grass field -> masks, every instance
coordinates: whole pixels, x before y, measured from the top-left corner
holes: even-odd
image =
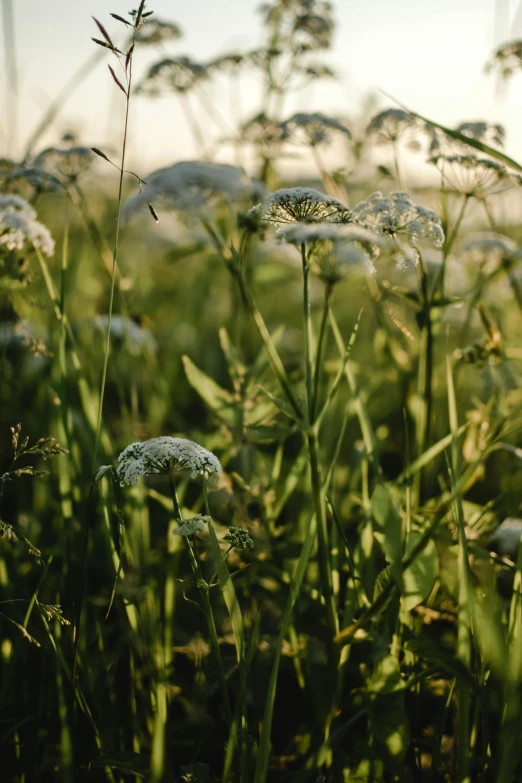
[[[272,0],[261,13],[264,47],[199,63],[163,53],[181,35],[176,24],[157,19],[145,2],[127,16],[95,20],[93,47],[104,47],[125,115],[120,137],[105,151],[68,135],[44,150],[37,135],[23,160],[0,159],[0,697],[1,779],[7,783],[133,781],[202,783],[513,782],[522,779],[522,470],[520,363],[522,331],[521,165],[505,155],[503,128],[474,120],[449,129],[401,108],[365,109],[352,118],[305,111],[290,116],[285,101],[300,84],[334,77],[321,61],[335,30],[335,8],[322,0]],[[128,172],[128,123],[154,96],[167,94],[182,106],[202,156],[152,172]],[[210,142],[193,109],[204,93],[212,111],[212,80],[237,76],[248,71],[265,87],[257,114],[238,118],[233,133],[220,145]],[[509,43],[493,54],[490,68],[504,76],[522,67],[522,42]],[[289,179],[285,159],[299,153],[303,174]],[[106,30],[121,25],[117,46]],[[139,59],[158,55],[144,73]],[[42,122],[42,134],[53,128],[50,116]]]

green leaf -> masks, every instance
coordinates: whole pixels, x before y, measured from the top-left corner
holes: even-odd
[[[374,491],[371,501],[372,514],[375,523],[374,534],[382,549],[385,557],[391,568],[392,575],[398,586],[402,588],[402,519],[388,489],[383,485],[378,485]]]
[[[239,410],[235,404],[231,394],[226,390],[222,388],[212,379],[202,371],[185,355],[182,358],[186,375],[189,382],[194,389],[204,401],[219,418],[227,424],[234,426],[239,426]]]
[[[403,589],[401,599],[402,610],[410,611],[428,597],[432,590],[439,571],[439,562],[437,549],[433,541],[429,541],[422,551],[417,555],[411,564],[403,571]],[[422,538],[422,533],[418,531],[413,531],[409,534],[406,544],[405,556],[407,557]]]
[[[394,656],[389,655],[380,659],[376,665],[368,687],[370,698],[369,714],[371,730],[376,740],[386,747],[394,767],[398,766],[403,760],[407,750],[409,740],[405,704],[404,699],[405,685],[401,676],[399,663]]]
[[[238,661],[241,665],[244,657],[244,627],[241,612],[230,573],[223,557],[212,519],[209,518],[208,529],[209,527],[209,540],[220,587],[230,616],[235,639],[236,652]]]

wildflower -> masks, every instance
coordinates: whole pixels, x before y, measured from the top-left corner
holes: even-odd
[[[206,477],[212,474],[221,472],[221,466],[216,456],[196,443],[187,439],[164,436],[141,442],[137,442],[130,445],[121,453],[118,459],[119,464],[117,470],[121,485],[135,485],[138,477],[156,473],[168,473],[171,468],[190,471],[193,478],[198,474]]]
[[[282,141],[284,136],[284,130],[281,124],[276,122],[268,117],[265,113],[261,112],[253,117],[243,124],[240,131],[242,139],[259,146],[269,147]]]
[[[174,529],[174,534],[185,537],[189,537],[195,534],[196,532],[205,530],[205,527],[211,518],[205,515],[196,514],[195,516],[185,519],[181,525]]]
[[[143,208],[147,209],[149,203],[157,200],[174,209],[184,212],[189,212],[206,207],[216,201],[236,201],[253,192],[255,183],[239,168],[229,165],[195,161],[183,161],[155,172],[148,177],[146,185],[126,202],[122,214],[128,218]]]
[[[394,237],[399,234],[406,235],[414,245],[424,238],[431,238],[435,247],[442,247],[444,240],[444,235],[438,215],[433,211],[413,203],[407,193],[401,192],[393,192],[388,196],[384,196],[379,192],[375,192],[367,200],[356,205],[353,210],[353,222],[377,232]]]
[[[471,154],[459,154],[455,155],[435,155],[430,158],[429,162],[435,165],[458,192],[469,197],[483,199],[490,195],[501,192],[522,184],[522,176],[507,169],[507,167],[495,160]]]
[[[298,141],[303,136],[306,143],[314,147],[324,144],[330,144],[333,134],[341,134],[351,139],[351,132],[346,126],[337,120],[320,113],[297,113],[280,124],[283,132],[283,140]]]
[[[25,200],[18,196],[0,194],[0,249],[13,250],[23,250],[26,245],[37,247],[43,253],[50,256],[54,253],[55,244],[48,229],[42,224],[36,220],[36,212]]]
[[[372,259],[378,256],[381,248],[385,245],[383,238],[376,233],[355,225],[343,225],[332,223],[296,223],[278,230],[277,235],[279,239],[298,246],[303,244],[307,246],[310,259],[317,263],[321,278],[326,282],[332,285],[342,280],[348,267],[359,268],[365,275],[372,275],[376,272]]]
[[[505,138],[505,131],[502,125],[489,123],[485,121],[466,121],[459,124],[455,129],[459,133],[472,139],[494,147],[503,147]],[[470,145],[455,139],[438,129],[431,126],[426,126],[426,131],[430,138],[429,153],[431,157],[444,154],[474,154],[474,148]]]
[[[312,188],[294,187],[295,188],[280,189],[270,194],[264,203],[252,208],[247,214],[258,215],[264,223],[272,223],[279,226],[296,222],[315,222],[328,220],[332,222],[351,222],[351,211],[337,199],[324,194]]]
[[[471,238],[465,245],[463,250],[473,263],[485,270],[486,268],[493,271],[501,265],[510,266],[516,261],[522,259],[522,254],[516,243],[511,238],[498,235],[491,235],[483,234]]]
[[[53,174],[40,168],[32,167],[18,167],[7,176],[5,182],[5,189],[10,193],[21,197],[28,201],[32,201],[39,195],[45,193],[62,191],[64,187],[63,183]]]
[[[183,56],[176,58],[166,58],[152,65],[137,88],[137,92],[153,97],[156,97],[166,90],[182,93],[187,93],[207,76],[207,66],[194,61],[188,57]]]
[[[168,41],[178,40],[181,36],[181,31],[178,25],[172,22],[162,20],[154,16],[153,18],[147,19],[147,23],[140,26],[136,32],[134,40],[136,44],[145,45],[153,45],[162,44]]]
[[[223,540],[230,544],[231,547],[241,549],[254,548],[254,543],[245,529],[232,526],[230,526],[229,531],[225,536]]]
[[[328,49],[331,44],[334,27],[334,23],[332,15],[332,5],[328,2],[324,2],[318,1],[310,4],[308,8],[304,7],[302,11],[296,15],[294,26],[294,35],[300,50],[304,52],[313,50],[324,49]]]
[[[491,59],[486,66],[486,73],[490,72],[496,68],[499,72],[500,77],[505,80],[511,77],[515,71],[522,69],[522,40],[518,39],[517,40],[509,41],[502,44],[496,49]]]
[[[376,144],[396,143],[399,139],[406,137],[409,147],[413,149],[419,149],[420,145],[417,139],[412,138],[412,134],[416,131],[424,129],[424,124],[414,115],[404,110],[396,108],[390,108],[379,113],[371,120],[366,129],[366,135],[372,138]]]
[[[92,166],[94,156],[90,148],[80,146],[61,148],[51,147],[44,150],[37,155],[33,162],[34,167],[60,175],[67,181],[74,182]]]

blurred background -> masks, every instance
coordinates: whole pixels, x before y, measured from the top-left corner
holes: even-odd
[[[499,87],[494,76],[484,74],[484,65],[499,42],[522,35],[522,4],[517,0],[440,0],[435,4],[420,3],[415,0],[369,0],[363,3],[341,0],[333,5],[337,25],[332,49],[322,59],[336,72],[336,79],[314,81],[292,95],[285,109],[289,112],[312,109],[351,118],[372,95],[377,107],[393,104],[383,93],[388,93],[410,109],[451,127],[463,120],[481,119],[503,124],[507,132],[506,152],[516,158],[522,157],[522,138],[518,108],[518,90]],[[130,9],[128,0],[84,0],[75,3],[68,0],[2,0],[2,34],[4,54],[1,79],[0,146],[3,155],[16,158],[23,154],[33,131],[57,98],[72,90],[40,144],[54,143],[58,135],[72,130],[83,144],[116,146],[121,132],[124,101],[106,68],[110,56],[93,43],[90,36],[100,37],[92,16],[99,18],[116,41],[122,41],[122,25],[108,16],[110,11],[124,16]],[[135,61],[137,78],[159,56],[189,55],[201,64],[226,53],[247,50],[261,44],[258,0],[193,0],[189,3],[155,0],[149,4],[157,17],[179,24],[181,38],[151,49],[143,49]],[[164,163],[197,156],[197,149],[178,101],[171,95],[154,99],[143,97],[132,105],[130,160],[144,172]],[[247,120],[258,105],[262,83],[244,73],[237,79],[232,97],[227,78],[217,78],[206,88],[216,116],[212,119],[198,102],[192,107],[197,119],[216,138],[223,138],[232,127],[231,111]],[[218,158],[225,160],[232,155],[222,146]]]

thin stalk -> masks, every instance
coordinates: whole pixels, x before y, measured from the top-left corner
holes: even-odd
[[[132,73],[133,57],[131,52],[128,63],[128,71],[124,128],[117,203],[116,231],[112,262],[107,331],[101,386],[97,426],[92,464],[92,475],[95,474],[102,421],[103,408],[109,358],[111,335],[112,316],[115,288],[121,218],[121,214],[123,183],[127,145],[130,103],[130,98],[132,90]],[[138,18],[134,28],[133,43],[134,42],[139,22]]]
[[[419,354],[417,389],[417,394],[420,402],[416,425],[416,436],[417,458],[425,452],[429,440],[432,399],[433,351],[433,339],[431,305],[428,288],[428,277],[423,258],[419,252],[419,262],[418,267],[420,275],[420,283],[422,299],[422,308],[421,312],[423,321],[421,331]],[[414,489],[415,505],[419,502],[420,498],[422,474],[420,470],[416,475]]]
[[[314,506],[317,519],[318,545],[319,565],[323,595],[325,600],[328,623],[331,632],[333,636],[337,635],[339,627],[335,599],[328,532],[326,508],[326,495],[320,465],[319,447],[317,430],[314,426],[314,371],[312,351],[312,342],[313,338],[310,296],[310,267],[307,256],[304,242],[301,246],[301,253],[303,269],[303,302],[304,324],[305,363],[308,420],[309,428],[307,434],[307,441],[310,460]]]
[[[434,295],[439,291],[440,297],[444,297],[445,279],[446,270],[448,257],[451,250],[456,239],[470,199],[469,195],[465,194],[461,203],[460,209],[453,228],[446,236],[443,249],[443,257],[441,267],[433,289]]]
[[[518,282],[511,268],[507,272],[510,284],[518,306],[521,313],[522,313],[522,291]],[[483,199],[482,202],[490,225],[492,230],[495,234],[499,233],[493,214],[487,201],[487,199]]]
[[[198,588],[207,625],[212,649],[217,666],[219,680],[227,722],[230,727],[233,720],[225,674],[219,646],[219,641],[209,596],[209,585],[204,579],[200,564],[195,554],[191,543],[188,537],[182,536],[185,545],[194,579],[195,586]],[[171,476],[170,482],[172,498],[176,520],[181,524],[183,523],[181,508],[178,500],[175,483]]]
[[[317,407],[320,382],[325,349],[326,345],[326,332],[329,310],[332,297],[333,289],[330,284],[326,284],[324,296],[324,301],[322,317],[319,332],[317,347],[312,404],[312,418],[315,418]]]

